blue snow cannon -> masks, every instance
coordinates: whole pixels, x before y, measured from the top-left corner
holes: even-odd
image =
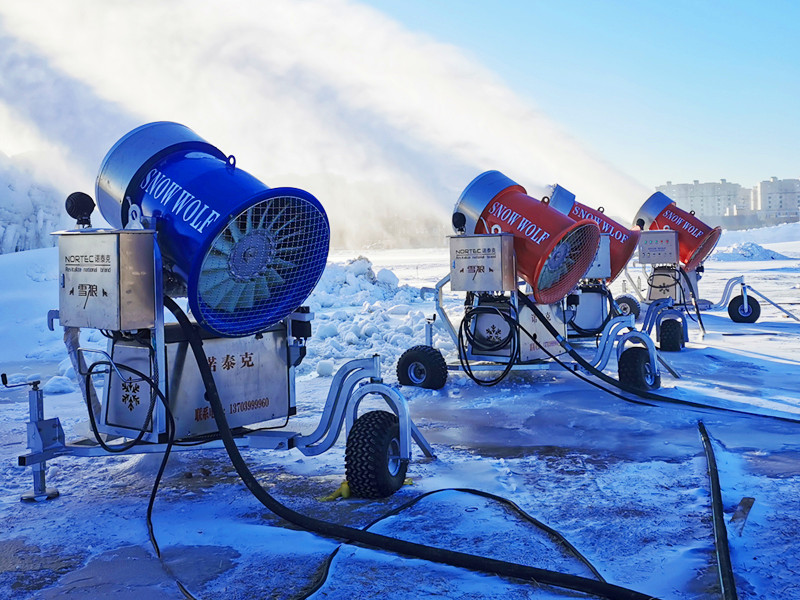
[[[157,122],[143,125],[124,135],[109,151],[101,164],[96,183],[96,201],[105,220],[115,228],[124,228],[137,211],[146,226],[155,229],[166,278],[175,278],[186,287],[190,309],[200,325],[219,336],[236,337],[260,333],[290,314],[306,300],[322,275],[329,251],[330,231],[327,216],[319,201],[308,192],[294,188],[271,188],[236,166],[235,157],[228,156],[183,125],[171,122]]]

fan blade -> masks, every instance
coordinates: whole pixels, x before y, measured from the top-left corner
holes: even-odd
[[[204,290],[202,285],[200,285],[202,300],[212,308],[226,310],[225,302],[228,295],[231,290],[235,285],[234,281],[230,279],[225,279],[210,286]]]
[[[227,258],[217,254],[208,253],[203,263],[201,269],[203,272],[212,271],[229,271],[229,266]]]
[[[271,263],[274,267],[283,269],[290,270],[295,268],[295,263],[289,261],[278,257],[274,257]]]
[[[270,298],[271,295],[270,288],[266,281],[262,278],[257,280],[256,280],[254,289],[256,294],[255,299],[256,302],[260,303]]]
[[[234,246],[233,242],[229,240],[224,236],[225,230],[216,237],[210,250],[226,256],[230,253]]]
[[[228,225],[226,230],[230,231],[232,238],[235,244],[240,240],[242,236],[242,232],[238,224],[238,218],[232,220]]]
[[[253,215],[253,206],[249,207],[246,212],[245,225],[245,234],[249,234],[253,229],[253,221],[252,223]]]
[[[245,286],[242,294],[237,303],[237,309],[242,310],[252,310],[254,306],[254,302],[256,282],[248,282]]]
[[[220,308],[229,312],[235,312],[239,307],[239,301],[243,293],[247,287],[247,284],[242,282],[235,282],[235,285],[223,300],[223,304]]]
[[[276,232],[276,231],[273,227],[277,221],[281,218],[288,208],[288,205],[281,208],[273,218],[272,218],[267,226],[271,231]],[[284,225],[285,227],[285,222]]]
[[[283,284],[284,280],[274,268],[268,268],[264,274],[264,278],[268,283],[271,289],[272,288],[279,286]]]
[[[305,249],[303,245],[298,245],[294,246],[286,246],[278,247],[276,251],[277,254],[293,253],[297,253],[301,252]]]

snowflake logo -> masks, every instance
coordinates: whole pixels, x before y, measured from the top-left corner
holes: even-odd
[[[488,341],[495,342],[499,342],[503,339],[504,335],[502,335],[503,332],[497,326],[493,324],[485,330],[485,336]]]
[[[126,405],[131,413],[137,405],[138,406],[140,402],[139,397],[140,387],[138,383],[122,382],[122,403]]]

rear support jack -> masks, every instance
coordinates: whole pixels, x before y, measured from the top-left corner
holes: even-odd
[[[40,381],[34,381],[18,384],[9,385],[7,377],[3,372],[1,381],[6,388],[13,388],[30,386],[29,395],[29,420],[27,427],[28,449],[39,455],[42,459],[30,465],[32,469],[33,479],[33,489],[21,495],[20,500],[30,502],[53,499],[59,496],[57,488],[47,488],[45,476],[46,470],[45,452],[55,447],[64,446],[64,434],[58,419],[44,419],[43,410],[43,391],[39,388]]]

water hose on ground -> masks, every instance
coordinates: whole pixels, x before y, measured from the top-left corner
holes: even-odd
[[[259,483],[246,464],[240,453],[226,419],[219,395],[197,330],[179,306],[170,297],[164,297],[164,304],[175,316],[188,339],[206,389],[206,400],[210,403],[221,439],[235,469],[250,492],[267,508],[281,518],[310,532],[363,544],[370,547],[443,564],[564,588],[615,600],[653,600],[652,596],[611,584],[582,577],[470,554],[428,546],[317,519],[297,512],[281,503],[269,494]]]
[[[796,424],[800,424],[800,420],[782,416],[751,412],[729,408],[712,406],[695,402],[673,398],[649,391],[636,388],[624,384],[597,369],[582,357],[575,349],[546,318],[534,302],[529,299],[525,294],[518,292],[519,300],[528,307],[547,330],[559,343],[566,351],[569,356],[581,367],[604,382],[623,391],[644,399],[683,406],[701,410],[723,412],[743,416],[752,416]],[[568,372],[575,374],[575,372],[565,366]],[[548,353],[552,359],[553,354]],[[543,349],[543,345],[538,346]]]
[[[721,490],[718,471],[712,445],[707,431],[703,422],[699,420],[698,427],[701,436],[708,465],[708,472],[711,488],[712,519],[719,578],[723,600],[738,600],[731,561],[726,528],[724,518],[724,508],[722,503]]]

